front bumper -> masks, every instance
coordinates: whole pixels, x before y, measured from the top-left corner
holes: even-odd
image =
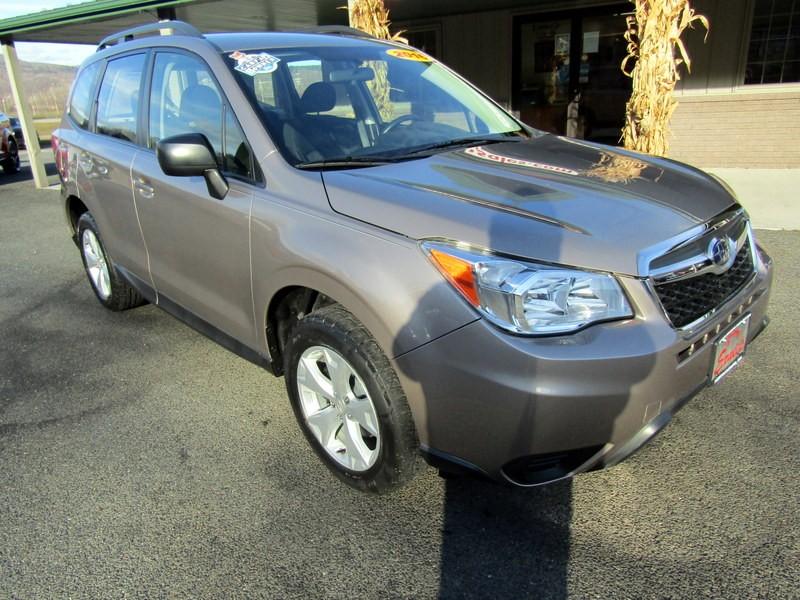
[[[721,307],[712,318],[690,333],[675,330],[665,321],[660,305],[643,284],[626,286],[640,316],[627,321],[600,324],[571,335],[546,338],[530,338],[508,335],[481,319],[397,358],[394,362],[414,415],[423,453],[434,466],[473,471],[495,479],[519,485],[537,485],[617,463],[631,455],[667,425],[676,411],[708,384],[715,340],[741,315],[751,315],[748,343],[764,329],[772,274],[771,262],[762,261],[753,279]]]

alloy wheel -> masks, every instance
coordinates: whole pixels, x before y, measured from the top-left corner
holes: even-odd
[[[82,248],[87,271],[96,291],[102,300],[107,300],[111,294],[111,287],[109,269],[106,258],[101,245],[95,233],[90,229],[84,229],[81,238]]]
[[[358,472],[366,471],[375,464],[380,452],[381,438],[378,417],[373,403],[362,379],[351,365],[337,352],[325,346],[313,346],[306,349],[301,356],[297,369],[297,384],[303,416],[311,432],[330,457],[346,468]]]

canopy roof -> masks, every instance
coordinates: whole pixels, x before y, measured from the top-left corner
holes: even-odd
[[[51,42],[97,44],[99,40],[114,32],[157,20],[167,11],[174,11],[174,17],[190,23],[202,31],[250,31],[300,28],[321,24],[347,24],[347,11],[338,9],[347,0],[201,0],[91,0],[85,2],[0,20],[0,38],[11,38],[16,41]]]
[[[86,0],[63,7],[0,20],[0,38],[11,38],[17,41],[52,42],[94,44],[111,33],[164,18],[174,18],[190,23],[203,32],[237,32],[294,29],[318,25],[346,25],[348,20],[346,10],[347,0]],[[405,21],[493,9],[516,8],[538,4],[555,4],[540,0],[404,0],[384,0],[393,21]],[[600,3],[607,0],[593,0]]]

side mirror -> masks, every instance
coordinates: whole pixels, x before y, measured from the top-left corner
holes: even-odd
[[[220,200],[224,199],[229,190],[228,183],[219,171],[219,167],[213,149],[205,135],[198,133],[188,133],[162,139],[157,143],[156,152],[159,164],[165,174],[173,176],[195,176],[202,175],[206,182],[209,194],[213,197]]]

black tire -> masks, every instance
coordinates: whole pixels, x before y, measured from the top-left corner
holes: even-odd
[[[355,489],[373,493],[384,493],[400,487],[412,479],[421,466],[416,431],[412,416],[398,378],[390,363],[372,336],[355,317],[339,305],[331,305],[313,312],[298,322],[289,334],[284,353],[284,370],[288,394],[297,420],[307,439],[318,455],[335,475]],[[313,346],[323,346],[333,349],[348,361],[365,385],[377,413],[381,438],[378,456],[374,464],[366,471],[352,471],[335,461],[315,437],[304,417],[297,382],[298,363],[304,351]]]
[[[9,174],[13,174],[18,172],[20,168],[20,161],[18,148],[16,142],[13,140],[9,140],[8,145],[8,157],[2,162],[4,173]]]
[[[106,252],[96,223],[90,213],[86,212],[79,217],[77,224],[77,237],[79,249],[86,274],[95,296],[102,305],[112,311],[122,311],[142,305],[146,302],[139,292],[120,276],[115,267],[113,262]],[[106,297],[101,293],[90,275],[83,242],[85,230],[90,230],[97,239],[108,268],[110,288],[110,294]]]

